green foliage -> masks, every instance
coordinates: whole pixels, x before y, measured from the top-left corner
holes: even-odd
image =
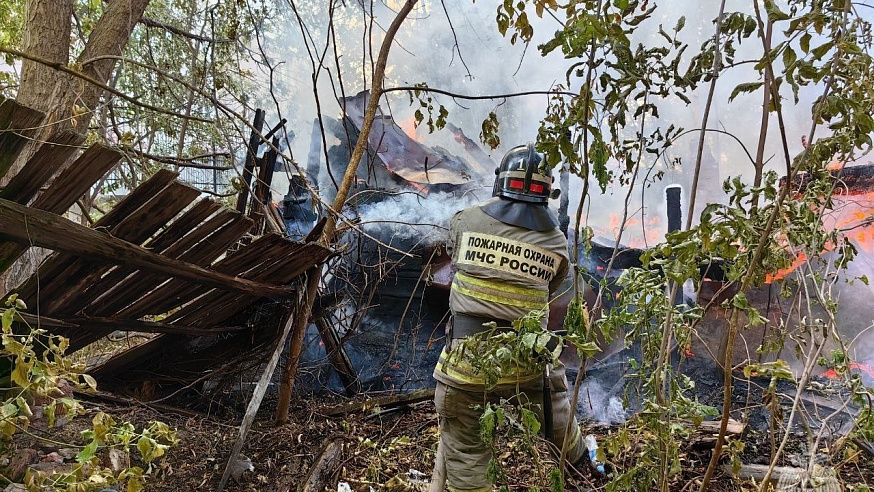
[[[442,104],[438,105],[436,118],[434,117],[435,103],[433,98],[429,92],[421,90],[415,90],[409,92],[410,102],[410,106],[414,105],[414,100],[419,102],[419,106],[414,113],[414,118],[415,126],[418,127],[424,120],[427,114],[427,119],[426,124],[431,134],[436,130],[442,130],[445,126],[448,112]],[[427,90],[427,84],[421,83],[415,86]]]
[[[40,405],[49,429],[85,413],[84,409],[70,394],[70,388],[86,391],[96,391],[96,380],[83,372],[84,366],[72,363],[65,355],[68,339],[49,334],[44,330],[28,326],[18,312],[27,306],[13,294],[6,301],[6,308],[0,317],[2,332],[2,355],[12,361],[11,370],[5,384],[4,401],[0,409],[0,456],[8,459],[13,449],[12,436],[18,432],[26,432],[34,419],[33,406]],[[149,473],[131,463],[131,446],[135,447],[142,462],[148,464],[163,456],[170,447],[178,443],[175,430],[158,421],[153,421],[144,429],[138,432],[130,422],[118,423],[108,414],[97,412],[92,420],[92,428],[81,432],[86,444],[69,446],[81,448],[70,471],[50,473],[29,469],[25,477],[26,489],[35,491],[52,490],[85,491],[114,486],[123,487],[129,492],[137,492],[144,489]],[[110,448],[121,450],[125,461],[118,473],[102,464],[101,455]]]

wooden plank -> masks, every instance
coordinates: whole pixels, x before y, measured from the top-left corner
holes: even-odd
[[[20,312],[16,314],[17,320],[25,322],[30,326],[51,329],[59,328],[88,331],[129,331],[145,333],[174,334],[192,336],[212,336],[218,334],[230,333],[247,330],[246,326],[229,326],[206,328],[191,327],[166,323],[135,320],[125,320],[97,317],[93,318],[78,316],[66,317],[62,319],[58,317],[38,316]]]
[[[167,318],[167,322],[193,323],[197,325],[207,326],[221,322],[258,300],[251,296],[241,296],[223,291],[213,290]],[[296,254],[307,254],[300,251],[310,247],[315,251],[322,247],[310,243],[295,251],[290,251],[273,258],[268,258],[247,272],[238,274],[239,277],[260,281],[273,280],[280,284],[284,284],[295,278],[304,272],[295,268]]]
[[[736,435],[743,434],[746,425],[733,419],[729,419],[728,425],[726,430],[727,434]],[[718,433],[720,428],[720,421],[702,421],[698,428],[699,431],[707,433]]]
[[[0,233],[14,240],[75,255],[95,258],[118,264],[127,264],[185,279],[207,286],[259,296],[292,297],[295,292],[294,288],[237,278],[175,259],[167,258],[104,233],[78,225],[52,214],[28,208],[0,198]]]
[[[242,176],[244,182],[236,206],[236,210],[242,214],[245,214],[247,202],[248,202],[249,188],[251,179],[255,165],[257,149],[261,141],[261,133],[265,119],[266,113],[259,108],[256,110],[253,122],[253,130],[250,135],[249,140],[246,147],[247,151]]]
[[[210,217],[226,213],[222,210],[222,205],[210,198],[203,198],[180,217],[174,221],[157,236],[143,245],[153,251],[165,253],[173,248],[180,248],[184,251],[201,240],[203,236],[199,226]],[[183,247],[182,244],[188,245]]]
[[[114,315],[118,310],[134,302],[138,302],[144,295],[163,283],[168,277],[148,272],[137,272],[122,282],[112,285],[108,285],[104,291],[105,295],[101,296],[88,307],[69,311],[74,312],[84,311],[90,316],[113,316],[117,318],[139,318],[139,316],[122,316]],[[232,219],[226,226],[230,228],[232,232],[223,237],[224,243],[218,240],[209,240],[203,241],[216,249],[209,258],[201,263],[192,263],[207,265],[216,257],[227,249],[228,245],[251,227],[251,221],[235,212],[224,210],[218,214],[219,219]],[[183,260],[190,259],[192,255],[186,256],[191,251],[182,240],[172,245],[163,253],[166,256]],[[101,332],[81,333],[74,337],[70,337],[71,345],[74,349],[92,342],[108,334]],[[195,232],[201,237],[216,231],[208,226],[211,221],[205,221]],[[184,282],[187,286],[192,284]]]
[[[172,246],[182,241],[185,237],[205,235],[207,231],[202,231],[198,227],[207,217],[213,214],[222,207],[210,198],[204,198],[150,241],[143,246],[154,252],[170,256],[166,251]],[[98,280],[91,284],[73,300],[70,306],[71,313],[82,311],[100,297],[109,294],[111,290],[121,285],[128,277],[138,271],[134,268],[125,266],[118,266]]]
[[[60,134],[53,135],[42,145],[38,149],[19,172],[14,176],[0,193],[0,198],[23,204],[27,204],[51,178],[70,158],[79,148],[78,146],[84,141],[84,137],[76,133],[67,131]]]
[[[32,136],[36,127],[45,117],[43,113],[19,104],[15,101],[0,96],[0,179],[7,173],[28,141],[28,137]]]
[[[80,196],[84,195],[91,186],[111,169],[120,160],[120,154],[116,151],[95,143],[83,153],[50,184],[47,190],[37,196],[30,206],[58,214],[66,212]],[[14,242],[0,242],[0,272],[18,258],[27,250],[27,246]]]
[[[261,161],[257,178],[254,184],[254,191],[249,211],[249,217],[253,219],[254,223],[253,228],[253,233],[257,235],[261,234],[264,230],[264,222],[266,219],[266,210],[270,205],[271,195],[270,188],[272,180],[274,167],[278,157],[276,150],[279,144],[279,139],[275,136],[271,142],[273,147],[269,148]]]
[[[217,491],[221,492],[226,484],[231,472],[231,465],[241,451],[250,427],[253,422],[265,394],[268,388],[281,354],[284,350],[286,340],[295,323],[294,310],[289,309],[281,324],[282,328],[281,334],[269,359],[250,400],[240,428],[238,436],[219,484]]]
[[[331,488],[333,476],[340,465],[343,453],[343,440],[337,436],[326,439],[321,451],[311,467],[303,487],[302,492],[321,492]],[[291,486],[286,490],[291,491]]]
[[[134,190],[94,224],[94,228],[110,229],[114,227],[125,217],[132,214],[146,203],[155,195],[175,180],[178,174],[168,171],[161,170],[148,180]],[[36,273],[15,290],[27,302],[34,304],[39,287],[40,279],[51,279],[56,278],[69,266],[71,259],[60,253],[55,253],[43,262]],[[4,258],[0,263],[0,271],[5,270],[4,261],[11,263],[15,259]]]
[[[61,214],[70,209],[77,199],[85,194],[96,182],[113,168],[121,158],[121,154],[117,151],[99,144],[93,144],[84,151],[71,165],[66,168],[49,184],[48,188],[35,199],[32,204],[33,207],[57,214]]]
[[[134,244],[140,244],[150,237],[200,195],[200,191],[182,183],[174,182],[133,214],[122,220],[112,231],[112,236]],[[45,290],[39,303],[44,313],[49,314],[76,312],[74,308],[76,297],[96,282],[113,267],[109,265],[80,258],[67,270],[74,272],[72,276],[52,279],[52,290]]]
[[[171,279],[167,283],[168,277],[148,272],[141,272],[114,290],[112,295],[99,301],[100,307],[93,310],[95,314],[108,315],[119,313],[119,317],[138,318],[146,314],[160,314],[171,308],[158,307],[159,300],[166,300],[173,285],[201,292],[205,291],[202,287],[182,281]],[[201,266],[207,266],[226,251],[233,244],[251,227],[251,220],[231,211],[225,211],[214,218],[218,221],[230,220],[217,229],[210,227],[210,220],[201,228],[207,235],[204,239],[186,250],[182,244],[177,250],[169,250],[166,255]],[[141,306],[146,308],[139,315]],[[231,274],[236,272],[223,272]],[[153,291],[157,294],[150,295]]]
[[[147,315],[161,314],[184,304],[201,295],[204,291],[196,286],[178,279],[173,279],[144,296],[137,302],[125,308],[117,314],[118,317],[131,318],[137,318]],[[257,255],[276,246],[281,239],[278,235],[265,235],[243,248],[228,256],[211,267],[215,270],[234,275],[249,268],[253,264],[258,261]]]

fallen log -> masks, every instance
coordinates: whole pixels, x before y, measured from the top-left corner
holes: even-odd
[[[338,416],[360,411],[367,411],[377,407],[384,409],[396,408],[430,400],[434,398],[434,389],[423,389],[403,394],[378,397],[366,400],[367,401],[349,403],[337,406],[329,409],[322,414],[328,416]]]

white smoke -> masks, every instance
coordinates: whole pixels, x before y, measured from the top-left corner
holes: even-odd
[[[458,195],[451,193],[434,193],[424,196],[411,192],[390,196],[379,202],[365,205],[359,208],[359,215],[365,233],[389,244],[406,243],[414,239],[420,246],[431,246],[446,242],[450,218],[458,211],[479,202],[488,195],[484,191],[480,193],[467,193]]]

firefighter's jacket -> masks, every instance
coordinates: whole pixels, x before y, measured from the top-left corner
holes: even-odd
[[[451,220],[447,249],[457,270],[450,291],[450,308],[454,317],[463,315],[494,320],[505,326],[533,311],[543,312],[542,324],[546,327],[549,299],[566,277],[569,266],[567,239],[557,228],[540,232],[504,223],[488,215],[478,205],[457,212]],[[435,379],[451,386],[471,389],[482,386],[484,380],[463,357],[451,356],[454,342],[450,337],[434,371]],[[541,371],[527,371],[521,368],[514,374],[503,374],[498,384],[536,383],[541,376]]]

